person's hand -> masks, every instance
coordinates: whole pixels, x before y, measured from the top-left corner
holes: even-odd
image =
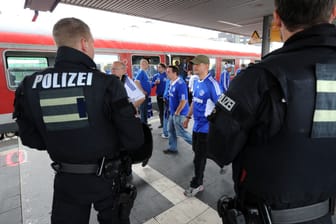
[[[183,122],[183,128],[187,129],[188,128],[189,118],[186,118]]]

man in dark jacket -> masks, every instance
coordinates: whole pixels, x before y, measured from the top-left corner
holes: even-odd
[[[54,67],[34,74],[25,78],[16,92],[14,117],[18,123],[20,136],[24,145],[41,150],[46,150],[54,162],[52,165],[56,172],[54,183],[54,189],[51,224],[79,224],[88,223],[92,204],[98,212],[98,219],[100,223],[119,223],[118,198],[119,194],[117,177],[119,172],[120,159],[120,149],[131,151],[141,147],[144,142],[144,136],[140,120],[135,117],[133,106],[129,103],[126,92],[121,82],[114,76],[108,76],[96,69],[96,65],[93,60],[94,54],[94,42],[89,27],[83,22],[75,18],[64,18],[55,24],[53,30],[53,36],[58,49]]]
[[[243,208],[247,221],[251,220],[247,214],[249,205],[255,205],[259,210],[259,217],[268,212],[273,223],[331,223],[331,218],[329,210],[329,200],[336,194],[336,153],[335,149],[336,141],[336,118],[335,114],[336,106],[336,31],[335,26],[331,24],[336,15],[335,1],[331,0],[320,1],[316,0],[275,0],[274,22],[281,30],[284,46],[264,57],[260,63],[249,67],[233,80],[227,92],[219,98],[215,109],[210,117],[209,150],[208,157],[216,161],[220,167],[232,163],[235,188],[239,203]]]

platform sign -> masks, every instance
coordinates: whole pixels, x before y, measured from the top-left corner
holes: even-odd
[[[262,42],[262,38],[261,40],[260,36],[257,31],[254,31],[253,34],[252,34],[250,39],[248,43],[251,44],[255,44],[260,43]]]

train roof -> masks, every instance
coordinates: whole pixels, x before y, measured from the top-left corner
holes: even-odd
[[[226,32],[249,36],[256,30],[261,33],[263,20],[264,16],[272,15],[274,8],[274,1],[266,0],[237,0],[233,1],[215,0],[195,0],[191,1],[171,0],[160,1],[146,0],[137,1],[131,0],[116,0],[112,1],[100,0],[46,0],[42,3],[38,0],[26,0],[26,6],[35,9],[40,7],[46,10],[55,10],[64,3],[65,4],[91,8],[120,13],[158,20],[171,22],[199,27]],[[61,4],[53,4],[56,2]]]
[[[249,57],[260,58],[260,51],[255,51],[255,49],[250,49],[246,48],[246,45],[241,46],[224,43],[219,42],[206,45],[204,42],[192,44],[190,40],[185,46],[180,40],[179,44],[174,45],[172,44],[168,44],[145,42],[140,42],[111,39],[105,39],[95,38],[95,47],[99,49],[114,49],[121,52],[141,52],[146,51],[170,54],[168,53],[179,54],[197,54],[220,55],[226,55],[242,57]],[[10,46],[13,48],[20,45],[34,45],[54,47],[54,43],[52,38],[50,35],[18,32],[11,32],[0,30],[0,46]]]
[[[238,56],[255,57],[259,58],[261,50],[259,46],[231,43],[223,41],[211,40],[203,37],[191,36],[179,36],[169,35],[169,31],[173,26],[162,27],[162,30],[151,30],[150,26],[140,29],[133,29],[132,27],[112,26],[107,29],[102,28],[102,22],[97,18],[93,20],[85,19],[92,31],[95,41],[95,46],[99,48],[114,48],[128,50],[138,50],[163,52],[170,53],[182,53],[189,52],[193,54],[202,53],[212,55],[219,55],[228,54]],[[51,31],[53,24],[60,18],[50,18],[49,22],[42,19],[34,23],[28,20],[15,20],[9,21],[0,25],[0,43],[23,44],[29,44],[53,46],[54,43],[51,37]],[[107,16],[105,21],[110,21]],[[109,14],[102,15],[104,17]]]

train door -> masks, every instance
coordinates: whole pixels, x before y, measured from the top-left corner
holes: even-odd
[[[158,73],[157,66],[160,62],[160,56],[139,55],[138,55],[132,55],[132,75],[133,79],[137,76],[138,72],[140,69],[140,60],[143,59],[147,59],[149,63],[149,69],[147,70],[147,74],[150,81],[151,81],[155,73],[156,75],[157,71]],[[150,95],[153,96],[155,95],[155,90],[153,87]]]
[[[157,71],[158,73],[157,66],[160,62],[160,56],[156,56],[140,55],[133,55],[132,58],[132,74],[134,79],[140,69],[140,60],[143,59],[147,59],[149,63],[149,68],[147,72],[148,76],[149,79],[151,80],[155,73],[156,75]]]
[[[186,55],[172,55],[171,58],[170,64],[175,66],[178,67],[179,71],[179,76],[180,76],[184,79],[186,79],[188,72],[188,71],[192,71],[192,65],[190,61],[194,58],[194,56]]]
[[[195,56],[185,55],[173,55],[171,58],[171,64],[177,66],[179,69],[179,75],[183,77],[185,80],[185,78],[188,74],[188,71],[192,71],[192,65],[191,61],[194,57]],[[216,69],[216,58],[211,56],[209,56],[210,65],[209,66],[209,72],[214,78],[217,74]]]

